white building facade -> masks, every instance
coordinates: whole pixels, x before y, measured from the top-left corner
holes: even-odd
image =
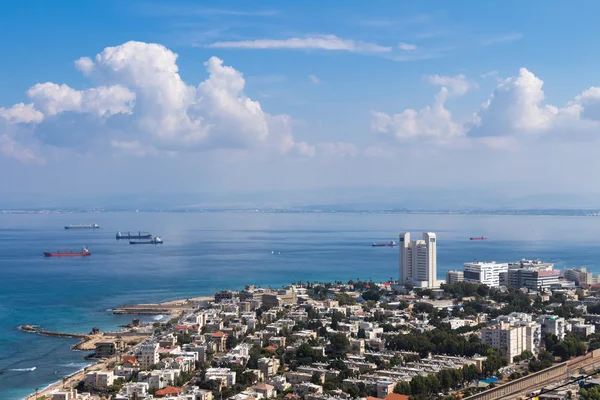
[[[473,283],[484,284],[491,287],[496,287],[500,286],[500,274],[508,271],[508,263],[496,263],[494,260],[489,262],[474,262],[464,263],[463,268],[463,272],[464,282]]]

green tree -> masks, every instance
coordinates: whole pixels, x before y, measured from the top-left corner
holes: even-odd
[[[600,387],[598,386],[594,386],[594,387],[587,389],[581,389],[579,392],[580,398],[583,400],[600,400]]]
[[[334,354],[339,355],[345,355],[349,350],[349,341],[348,337],[344,334],[340,332],[333,334],[330,339],[330,343]]]

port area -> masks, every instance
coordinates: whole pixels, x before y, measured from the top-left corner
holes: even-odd
[[[49,331],[38,328],[32,325],[21,325],[18,329],[24,332],[56,337],[77,339],[80,341],[71,347],[72,350],[87,351],[95,352],[97,343],[120,339],[126,340],[132,343],[140,343],[152,334],[151,328],[145,331],[139,330],[127,330],[112,332],[101,332],[86,334],[68,333]],[[85,358],[94,358],[93,355],[90,357]]]
[[[210,301],[215,299],[211,296],[203,296],[192,298],[175,300],[162,303],[128,305],[113,308],[110,311],[114,314],[137,315],[168,315],[172,318],[178,316],[182,313],[194,310],[205,305]]]

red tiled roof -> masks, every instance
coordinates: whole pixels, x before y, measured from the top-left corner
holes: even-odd
[[[214,333],[213,332],[212,337],[228,337],[228,335],[220,331],[218,331]]]
[[[128,362],[132,364],[136,364],[137,360],[135,356],[125,355],[127,356],[123,356],[122,361],[124,363]]]
[[[190,328],[189,326],[185,325],[177,325],[175,328],[178,330],[186,329]]]
[[[262,383],[254,386],[253,389],[260,390],[270,390],[274,389],[274,387],[270,385],[263,383]]]
[[[292,393],[288,393],[285,397],[285,398],[290,399],[299,399],[300,397]]]
[[[168,386],[168,387],[156,391],[156,395],[160,396],[169,395],[177,395],[181,393],[182,391],[183,390],[172,386]]]
[[[409,400],[409,397],[405,395],[394,393],[389,393],[385,398],[385,400]]]
[[[265,348],[268,350],[271,351],[275,351],[279,348],[276,346],[271,345]]]

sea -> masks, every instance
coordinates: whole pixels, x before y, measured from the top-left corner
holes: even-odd
[[[19,399],[89,365],[83,358],[87,353],[69,350],[75,340],[41,336],[17,330],[20,324],[36,325],[47,330],[86,334],[94,327],[110,331],[131,321],[132,316],[115,316],[106,310],[116,306],[144,302],[157,302],[212,294],[222,289],[241,289],[250,284],[273,288],[299,281],[323,281],[369,279],[383,281],[398,277],[398,248],[371,247],[372,242],[398,241],[398,232],[409,231],[416,238],[424,231],[436,232],[437,236],[438,278],[443,279],[447,270],[462,269],[462,263],[472,261],[514,261],[524,258],[553,262],[557,268],[584,266],[595,272],[600,272],[600,219],[580,216],[348,213],[218,213],[100,212],[96,213],[0,214],[0,372],[0,400]],[[119,231],[148,231],[165,239],[162,245],[130,245],[127,240],[116,240],[115,235]],[[92,253],[91,257],[45,258],[41,252],[67,248],[78,250],[86,245]],[[64,224],[100,224],[98,230],[64,230]],[[486,241],[469,241],[470,237],[488,237]]]

